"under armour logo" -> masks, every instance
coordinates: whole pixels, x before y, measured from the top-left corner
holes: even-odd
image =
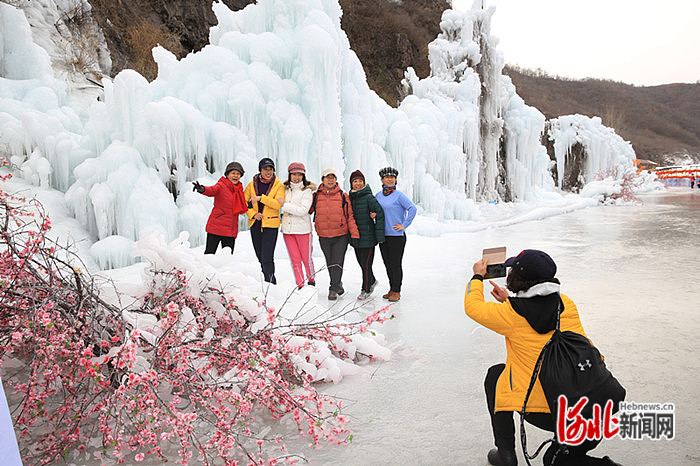
[[[585,371],[585,368],[588,367],[592,367],[592,366],[589,359],[587,359],[585,363],[578,363],[578,365],[580,369],[580,371]]]

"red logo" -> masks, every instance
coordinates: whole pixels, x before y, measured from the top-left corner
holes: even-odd
[[[608,400],[603,411],[598,403],[593,405],[592,419],[584,419],[581,412],[588,403],[588,397],[582,397],[573,407],[568,407],[567,397],[560,395],[558,399],[557,428],[557,436],[560,443],[571,445],[579,445],[586,440],[592,440],[609,439],[615,436],[620,432],[619,419],[612,415],[613,404],[612,400]]]

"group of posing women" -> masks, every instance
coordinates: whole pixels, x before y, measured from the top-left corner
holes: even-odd
[[[407,196],[396,189],[398,171],[391,167],[382,168],[379,173],[383,189],[374,196],[361,170],[354,171],[350,178],[351,190],[349,194],[342,191],[337,182],[337,173],[331,168],[323,169],[320,187],[307,180],[305,167],[300,161],[289,164],[287,181],[282,182],[276,177],[274,161],[264,157],[258,164],[259,171],[244,190],[241,183],[245,170],[237,161],[228,164],[222,177],[214,186],[203,186],[195,181],[193,190],[214,198],[214,205],[206,226],[207,237],[204,254],[213,254],[220,244],[233,250],[238,232],[238,215],[244,213],[248,216],[252,242],[266,282],[276,284],[274,254],[279,230],[283,233],[297,286],[315,285],[315,271],[312,256],[312,226],[314,226],[325,258],[330,278],[328,300],[334,300],[345,292],[342,282],[344,258],[349,244],[353,247],[363,277],[360,301],[369,298],[378,283],[372,270],[375,248],[378,243],[389,281],[390,290],[382,297],[392,302],[399,301],[403,276],[402,260],[406,242],[405,230],[415,218],[416,207]]]

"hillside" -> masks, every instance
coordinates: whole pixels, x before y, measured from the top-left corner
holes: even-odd
[[[600,116],[606,126],[615,128],[616,132],[632,143],[639,157],[663,162],[663,156],[676,153],[687,153],[700,158],[700,84],[673,84],[649,87],[638,87],[618,82],[591,79],[583,80],[571,80],[549,76],[539,71],[526,70],[510,66],[503,71],[511,77],[519,95],[530,105],[539,109],[548,119],[563,115],[577,113],[589,116]]]

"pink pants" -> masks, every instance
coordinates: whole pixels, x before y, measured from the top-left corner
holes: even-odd
[[[306,276],[309,281],[315,282],[315,271],[312,258],[312,233],[306,234],[284,234],[284,239],[290,258],[293,271],[297,285],[301,285],[305,282],[303,270],[306,269]]]

